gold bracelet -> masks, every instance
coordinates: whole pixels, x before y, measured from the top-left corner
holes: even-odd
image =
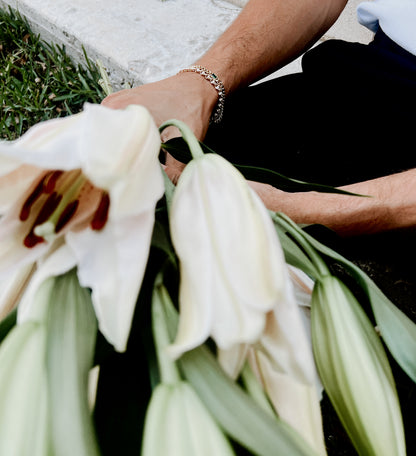
[[[214,87],[217,92],[218,96],[218,100],[214,111],[211,116],[210,123],[217,123],[221,122],[223,116],[225,100],[225,92],[224,85],[217,75],[212,72],[206,68],[198,65],[193,65],[183,69],[178,73],[189,72],[194,72],[200,75],[205,79]]]

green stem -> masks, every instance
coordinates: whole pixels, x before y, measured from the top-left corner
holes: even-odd
[[[181,133],[183,138],[188,145],[193,158],[198,158],[204,155],[204,153],[198,141],[193,132],[184,122],[174,119],[170,119],[162,124],[159,128],[160,134],[167,126],[174,126],[179,129]]]
[[[175,186],[169,178],[166,173],[164,169],[162,167],[162,173],[165,189],[165,194],[167,207],[168,213],[170,210],[171,204],[173,197],[174,192],[175,190]]]
[[[253,372],[248,363],[246,363],[241,373],[241,378],[244,385],[246,389],[249,394],[258,405],[269,415],[275,419],[276,415],[262,387]]]
[[[152,325],[160,374],[162,384],[163,383],[175,383],[180,381],[181,379],[176,363],[170,358],[166,352],[167,345],[170,345],[171,341],[168,331],[164,303],[167,298],[167,292],[161,281],[160,276],[156,280],[153,294],[152,305]]]
[[[325,262],[317,252],[315,248],[311,245],[304,235],[303,231],[288,217],[282,213],[276,213],[272,215],[273,221],[278,224],[290,233],[303,249],[315,267],[319,276],[321,278],[330,274],[329,268],[327,266]]]

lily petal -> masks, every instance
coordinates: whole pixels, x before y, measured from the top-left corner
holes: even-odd
[[[217,358],[219,363],[223,369],[232,379],[236,380],[238,377],[243,367],[250,349],[250,346],[247,344],[239,344],[227,350],[218,349]]]
[[[29,264],[16,271],[9,277],[1,282],[0,297],[0,322],[4,318],[16,307],[27,284],[35,269],[35,265]]]
[[[4,161],[9,160],[14,162],[14,168],[10,165],[9,172],[17,168],[17,163],[19,162],[45,169],[61,169],[65,170],[79,168],[80,164],[79,144],[80,140],[79,127],[83,114],[82,113],[71,116],[54,119],[39,123],[31,128],[23,135],[18,139],[12,142],[0,142],[0,155],[2,158],[2,166]]]
[[[0,155],[0,216],[6,213],[15,203],[19,198],[22,192],[30,186],[33,180],[33,176],[42,172],[39,168],[31,165],[21,165],[19,161],[14,161],[15,166],[12,170],[6,167],[3,162],[3,159]]]
[[[19,304],[18,311],[17,322],[20,324],[26,321],[43,321],[43,310],[37,301],[36,306],[35,304],[36,294],[40,287],[48,278],[58,276],[67,272],[76,266],[76,260],[73,254],[67,245],[64,244],[56,250],[48,255],[40,264],[30,281],[25,291]]]
[[[67,233],[66,240],[76,259],[78,266],[78,275],[81,286],[92,288],[92,298],[100,329],[109,342],[113,344],[117,350],[122,351],[126,346],[134,310],[147,262],[154,221],[154,210],[107,225],[103,230],[98,232],[88,229],[77,232]]]
[[[315,385],[307,384],[301,382],[286,373],[279,372],[262,352],[251,350],[248,358],[252,368],[262,380],[263,384],[268,396],[280,418],[292,426],[315,450],[317,454],[326,455],[319,398],[316,390]]]
[[[309,279],[296,271],[292,271],[297,280],[294,287],[289,278],[289,273],[287,269],[283,274],[286,278],[285,297],[277,302],[273,310],[267,314],[266,325],[258,343],[250,347],[247,354],[247,358],[253,371],[263,386],[279,417],[295,428],[316,451],[320,455],[326,455],[323,433],[319,394],[321,388],[313,358],[311,344],[306,331],[301,309],[295,298],[294,290],[299,288],[305,291],[310,284]],[[219,361],[228,373],[236,363],[241,364],[241,354],[235,349],[231,351],[220,352]],[[303,295],[301,305],[305,304],[305,295]],[[242,345],[239,350],[244,350]]]

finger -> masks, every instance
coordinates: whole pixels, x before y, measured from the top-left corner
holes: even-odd
[[[176,138],[181,136],[180,132],[176,127],[170,126],[163,130],[161,134],[161,138],[162,142],[166,142],[170,139]]]

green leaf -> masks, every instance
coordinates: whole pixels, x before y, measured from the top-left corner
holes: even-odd
[[[303,259],[303,263],[306,267],[305,272],[310,272],[316,278],[325,276],[329,274],[329,270],[325,262],[317,252],[315,248],[313,248],[304,236],[304,232],[288,217],[286,215],[279,213],[281,214],[272,214],[272,219],[276,227],[279,227],[285,231],[297,244],[302,249],[293,254],[295,247],[291,245],[292,254],[295,255],[293,266],[299,265],[302,270],[302,264],[301,260]],[[306,255],[308,261],[306,262],[303,256]],[[310,263],[313,267],[313,270],[309,265]],[[296,258],[298,254],[300,258]]]
[[[163,251],[167,256],[173,265],[177,266],[177,261],[175,253],[172,245],[170,241],[166,232],[166,229],[162,223],[157,220],[156,219],[153,230],[151,245]]]
[[[198,395],[228,435],[259,456],[273,456],[277,454],[296,456],[311,456],[315,453],[297,432],[278,418],[273,419],[249,396],[223,372],[211,352],[206,347],[202,346],[183,355],[179,360],[179,364],[182,369],[187,380],[191,383]]]
[[[288,232],[281,227],[273,218],[274,225],[280,241],[285,257],[287,263],[300,269],[310,276],[317,277],[319,273],[313,264],[305,253],[293,239],[289,236]]]
[[[326,185],[306,182],[299,180],[287,177],[275,171],[269,169],[258,167],[235,164],[236,168],[243,174],[246,179],[272,185],[272,186],[287,192],[301,192],[314,191],[319,192],[340,194],[352,196],[362,197],[366,195],[355,194],[338,188]]]
[[[334,260],[341,265],[348,271],[361,287],[368,297],[378,326],[381,334],[390,352],[400,366],[415,383],[416,381],[416,324],[409,318],[396,306],[390,301],[371,279],[357,266],[339,254],[328,247],[322,244],[307,233],[298,228],[303,235],[305,240],[320,253]]]
[[[310,183],[287,177],[275,171],[268,169],[259,167],[233,164],[244,176],[246,179],[269,184],[284,191],[291,192],[298,192],[313,191],[363,197],[364,195],[355,194],[338,188],[322,184]],[[183,163],[188,163],[192,157],[190,153],[187,145],[182,138],[174,138],[162,144],[162,148],[171,154],[174,158]],[[200,141],[200,145],[204,153],[214,153],[216,152]]]

